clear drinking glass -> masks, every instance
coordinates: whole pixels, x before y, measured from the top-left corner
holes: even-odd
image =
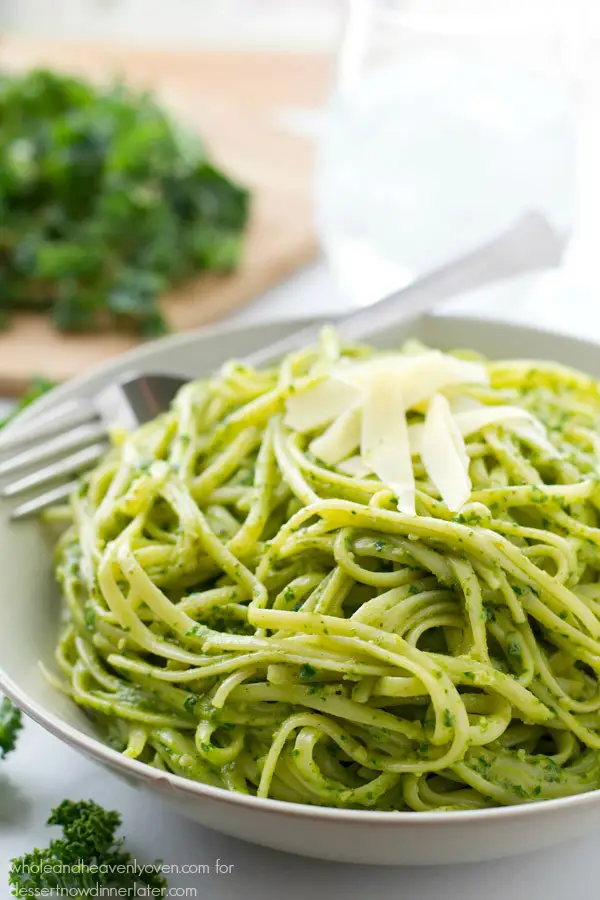
[[[365,305],[412,280],[417,275],[495,235],[523,213],[537,208],[563,231],[572,227],[575,207],[576,146],[571,75],[578,0],[399,0],[351,0],[338,62],[337,81],[323,132],[317,178],[317,229],[334,274],[352,305]]]

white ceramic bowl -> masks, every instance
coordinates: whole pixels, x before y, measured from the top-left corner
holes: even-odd
[[[428,813],[385,813],[318,808],[238,795],[161,772],[123,756],[101,743],[82,710],[46,683],[37,664],[40,659],[51,667],[60,598],[53,577],[50,548],[40,523],[32,521],[11,525],[5,507],[0,508],[0,688],[46,729],[141,789],[155,792],[187,817],[233,836],[273,848],[323,859],[370,864],[435,864],[477,861],[530,851],[579,836],[600,825],[600,792],[521,806],[479,811]],[[296,324],[282,322],[250,327],[225,326],[161,340],[122,357],[75,380],[44,397],[22,415],[23,421],[67,398],[88,396],[123,372],[134,370],[171,372],[193,377],[206,373],[229,357],[236,357],[287,335]],[[533,357],[551,359],[576,366],[600,378],[600,349],[599,345],[525,327],[454,316],[434,316],[390,332],[378,343],[382,346],[398,345],[409,333],[439,348],[473,347],[492,357]]]

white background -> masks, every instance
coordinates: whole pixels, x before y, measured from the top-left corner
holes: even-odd
[[[232,875],[172,876],[172,886],[194,886],[205,900],[270,900],[302,898],[358,900],[368,896],[383,900],[525,900],[538,895],[547,900],[591,900],[600,895],[597,864],[600,829],[583,841],[525,857],[479,865],[421,869],[367,868],[321,863],[263,850],[222,836],[170,814],[167,808],[105,773],[29,722],[16,752],[0,765],[0,885],[11,858],[49,839],[43,824],[50,808],[65,798],[91,798],[123,812],[130,847],[141,861],[150,861],[158,855],[170,864],[213,864],[217,858],[234,868]],[[335,39],[339,6],[337,0],[217,0],[7,0],[0,0],[0,29],[8,27],[27,31],[170,42],[185,41],[199,44],[326,47]],[[593,52],[586,63],[584,82],[587,99],[582,122],[582,182],[585,186],[582,208],[583,236],[565,274],[540,278],[524,286],[492,291],[488,299],[477,297],[462,305],[527,320],[532,318],[573,331],[600,336],[597,250],[600,183],[596,171],[600,160],[596,101],[598,80]],[[341,311],[345,305],[321,261],[265,296],[237,317],[242,321],[316,311]]]

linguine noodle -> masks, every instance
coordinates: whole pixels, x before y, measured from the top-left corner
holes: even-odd
[[[340,360],[370,359],[374,350],[340,347],[334,332],[326,331],[319,345],[288,357],[276,368],[261,372],[230,362],[215,377],[184,386],[169,412],[128,435],[115,435],[114,448],[72,495],[68,526],[57,548],[57,567],[67,609],[56,657],[72,699],[92,715],[108,740],[128,756],[182,776],[234,791],[300,803],[374,810],[462,810],[556,798],[600,787],[600,490],[598,485],[600,396],[596,381],[555,364],[518,361],[485,363],[491,384],[466,386],[463,393],[482,405],[508,404],[528,410],[544,427],[546,438],[538,442],[499,422],[466,437],[471,495],[458,514],[445,505],[419,457],[413,457],[417,515],[399,512],[393,487],[373,475],[353,476],[320,461],[307,447],[321,433],[299,434],[284,424],[285,400]],[[408,415],[418,425],[425,413],[415,410]]]

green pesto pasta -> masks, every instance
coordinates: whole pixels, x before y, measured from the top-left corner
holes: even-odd
[[[284,424],[286,400],[333,365],[377,356],[369,347],[341,347],[334,332],[326,331],[319,345],[287,357],[277,368],[259,372],[230,362],[214,377],[184,386],[168,413],[128,435],[115,435],[114,448],[73,494],[55,559],[66,608],[56,656],[67,693],[92,716],[105,738],[127,756],[196,781],[242,793],[301,803],[369,810],[467,810],[561,797],[600,788],[600,435],[600,389],[593,379],[555,364],[515,361],[484,363],[491,383],[467,386],[462,393],[483,406],[506,404],[527,410],[546,430],[542,443],[501,423],[487,425],[464,438],[472,495],[457,514],[446,506],[418,455],[413,457],[417,515],[399,512],[393,487],[371,474],[357,476],[321,462],[308,447],[324,428],[302,435]],[[410,423],[421,424],[424,414],[418,407],[409,414]]]

